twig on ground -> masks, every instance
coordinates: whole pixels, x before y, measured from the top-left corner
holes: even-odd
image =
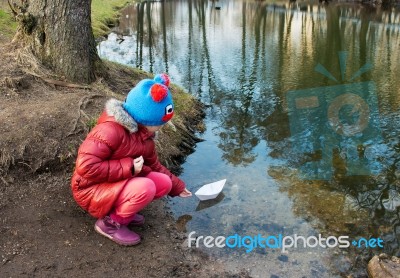
[[[20,162],[22,161],[18,162],[18,163],[26,166],[31,169],[32,172],[34,172],[33,168],[28,164],[24,162]]]

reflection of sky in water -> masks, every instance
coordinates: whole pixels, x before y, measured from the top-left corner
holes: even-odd
[[[397,74],[400,70],[399,31],[399,16],[394,13],[389,16],[380,10],[371,14],[365,9],[360,10],[347,6],[340,12],[333,6],[307,6],[308,12],[300,11],[300,6],[294,3],[288,10],[279,4],[228,1],[218,1],[222,8],[217,12],[210,1],[188,1],[142,4],[126,9],[130,17],[122,16],[120,29],[99,45],[99,52],[102,57],[153,72],[168,72],[173,82],[179,84],[210,106],[207,110],[205,141],[198,144],[196,152],[189,156],[183,166],[182,178],[193,192],[203,184],[227,178],[223,194],[216,202],[201,203],[195,198],[170,200],[180,230],[196,231],[197,235],[269,235],[281,233],[285,235],[348,235],[352,237],[367,236],[382,237],[385,241],[385,252],[399,255],[400,220],[396,213],[399,208],[400,145],[399,134],[400,81]],[[373,81],[376,87],[377,102],[382,139],[368,138],[353,148],[347,148],[351,141],[341,140],[330,154],[333,168],[331,180],[301,180],[300,166],[308,160],[316,160],[323,156],[308,139],[291,137],[289,91],[338,85],[313,70],[319,62],[338,80],[342,81],[337,52],[346,50],[348,54],[347,69],[343,79],[347,80],[367,62],[373,63],[373,69],[353,82]],[[355,262],[354,257],[365,262],[375,250],[357,250],[351,247],[347,250],[298,249],[282,255],[278,250],[255,250],[247,255],[243,250],[215,249],[208,250],[232,267],[250,269],[255,277],[265,277],[265,272],[282,277],[333,277],[329,269],[348,272]],[[347,176],[346,160],[356,160],[360,155],[369,161],[368,170],[379,172],[378,176]],[[294,127],[305,127],[300,134],[307,135],[319,126],[327,127],[320,117],[308,123],[301,121]],[[143,36],[136,32],[139,5],[144,5]],[[152,29],[147,24],[147,5],[151,5]],[[305,149],[309,148],[311,153],[295,151],[292,147],[296,144]],[[366,272],[360,263],[353,271],[354,275]],[[322,133],[316,140],[324,141],[327,135]],[[340,113],[353,115],[350,108]]]

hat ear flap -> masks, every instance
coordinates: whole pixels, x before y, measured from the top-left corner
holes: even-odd
[[[169,87],[170,81],[169,76],[166,74],[158,74],[154,77],[154,81],[157,83],[163,84],[164,85],[168,87]]]
[[[152,99],[156,102],[160,102],[165,98],[167,97],[168,93],[168,88],[165,86],[161,84],[155,84],[150,88],[150,92]]]

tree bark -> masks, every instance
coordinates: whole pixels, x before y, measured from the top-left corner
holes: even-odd
[[[95,74],[96,64],[100,63],[91,26],[91,0],[30,0],[25,14],[31,15],[31,26],[21,26],[24,31],[24,39],[31,47],[33,52],[45,66],[51,69],[61,77],[73,82],[85,83],[88,84],[95,80]]]

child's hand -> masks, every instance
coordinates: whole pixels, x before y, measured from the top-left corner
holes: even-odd
[[[186,187],[179,195],[179,197],[185,198],[187,197],[191,197],[192,195],[192,194]]]
[[[140,157],[133,159],[134,175],[136,175],[140,173],[142,169],[144,161],[143,157],[141,155]]]

